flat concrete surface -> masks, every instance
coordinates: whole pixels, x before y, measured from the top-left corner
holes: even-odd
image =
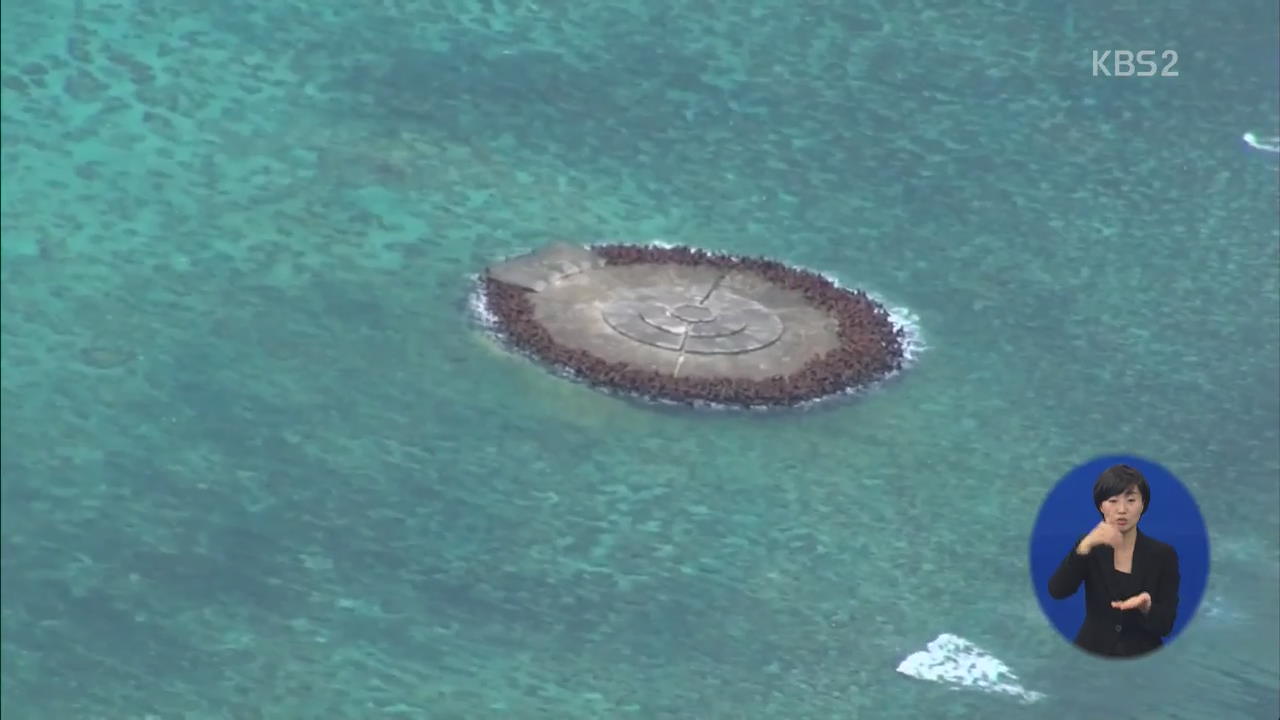
[[[604,259],[584,247],[558,241],[532,253],[510,259],[492,266],[488,270],[489,274],[500,281],[533,290],[540,291],[558,279],[604,265]]]
[[[528,255],[494,266],[508,277],[518,277],[520,286],[533,289],[534,316],[561,345],[582,349],[606,360],[678,376],[758,379],[797,372],[811,359],[838,347],[837,322],[831,315],[810,305],[800,293],[779,288],[755,273],[670,264],[600,265],[581,255],[559,251],[552,262]],[[559,261],[568,258],[571,273]],[[508,281],[491,269],[494,278]]]

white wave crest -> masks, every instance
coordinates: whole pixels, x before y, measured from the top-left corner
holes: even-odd
[[[1046,695],[1022,687],[1017,677],[1004,663],[966,639],[945,632],[928,644],[925,650],[916,652],[904,659],[897,667],[897,671],[911,677],[951,685],[953,689],[969,688],[1013,697],[1024,703],[1032,703],[1043,699]]]

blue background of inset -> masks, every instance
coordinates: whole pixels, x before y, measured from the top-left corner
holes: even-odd
[[[1100,521],[1101,517],[1093,504],[1092,487],[1103,470],[1115,464],[1128,464],[1143,473],[1150,488],[1151,504],[1138,526],[1143,533],[1173,546],[1177,552],[1181,577],[1178,611],[1172,632],[1162,640],[1168,645],[1179,634],[1195,614],[1206,588],[1209,568],[1209,549],[1205,524],[1197,504],[1187,489],[1169,470],[1149,460],[1130,456],[1108,456],[1095,459],[1075,468],[1060,480],[1044,501],[1032,532],[1030,551],[1031,576],[1039,603],[1052,624],[1070,641],[1074,639],[1084,619],[1084,585],[1071,596],[1062,600],[1052,599],[1047,590],[1049,578],[1077,541]]]

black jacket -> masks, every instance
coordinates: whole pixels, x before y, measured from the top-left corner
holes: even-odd
[[[1095,654],[1119,657],[1141,655],[1162,646],[1162,638],[1171,632],[1176,616],[1179,597],[1180,574],[1177,553],[1173,547],[1135,530],[1136,535],[1130,582],[1140,591],[1147,591],[1153,600],[1146,616],[1136,609],[1123,611],[1112,608],[1110,602],[1127,599],[1114,572],[1114,549],[1106,545],[1095,546],[1087,556],[1078,555],[1075,550],[1083,536],[1076,541],[1048,583],[1048,592],[1055,600],[1070,597],[1084,582],[1086,617],[1075,639],[1076,645]]]

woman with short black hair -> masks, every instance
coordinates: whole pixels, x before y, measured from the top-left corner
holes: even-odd
[[[1145,654],[1163,645],[1162,638],[1171,632],[1177,612],[1180,578],[1177,554],[1173,547],[1138,531],[1138,524],[1151,502],[1149,485],[1139,471],[1127,465],[1115,465],[1102,472],[1093,488],[1093,501],[1102,519],[1091,531],[1080,538],[1048,581],[1049,594],[1056,599],[1064,599],[1074,594],[1083,582],[1085,589],[1085,619],[1075,639],[1075,645],[1095,654],[1111,657],[1131,657]]]

